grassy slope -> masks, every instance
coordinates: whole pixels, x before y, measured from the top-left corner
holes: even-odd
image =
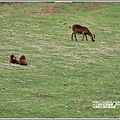
[[[67,4],[59,3],[25,3],[21,4],[14,4],[8,7],[0,6],[0,25],[1,23],[0,32],[0,69],[1,73],[0,88],[0,118],[55,118],[59,117],[64,118],[95,118],[93,117],[102,118],[112,118],[119,117],[120,106],[114,109],[103,109],[89,110],[85,107],[92,106],[92,100],[101,101],[99,100],[108,101],[119,101],[120,97],[119,78],[120,78],[119,71],[119,61],[120,56],[119,35],[120,30],[119,17],[120,15],[119,10],[120,3],[113,4],[108,2],[106,7],[89,10],[89,5],[93,3],[71,3]],[[77,23],[89,27],[92,33],[96,35],[96,43],[91,42],[90,37],[88,42],[81,42],[82,36],[78,34],[78,42],[72,41],[70,39],[72,30],[68,27],[75,23]],[[18,59],[23,53],[27,58],[29,64],[27,67],[15,66],[14,67],[8,64],[10,54],[15,54]],[[60,9],[56,13],[51,15],[29,14],[27,13],[36,11],[40,8],[45,7],[50,5],[55,6]],[[45,97],[40,97],[39,94],[45,94]],[[66,26],[59,22],[67,22]],[[71,15],[66,13],[71,12]],[[98,3],[94,3],[96,6]],[[75,102],[76,99],[79,102]]]

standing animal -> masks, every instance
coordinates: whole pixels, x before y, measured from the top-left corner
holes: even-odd
[[[19,60],[19,64],[22,65],[27,65],[27,63],[26,59],[24,55],[22,55]]]
[[[84,41],[84,35],[86,37],[86,41],[88,41],[87,36],[88,34],[91,38],[92,42],[95,42],[95,35],[92,34],[87,27],[84,27],[80,25],[76,24],[73,24],[75,25],[71,25],[73,26],[68,28],[72,28],[73,32],[71,35],[71,39],[73,40],[73,34],[74,36],[76,41],[77,41],[76,34],[82,34],[83,36],[82,41]]]
[[[19,64],[19,61],[15,59],[17,58],[13,55],[10,55],[10,59],[9,63],[18,64]]]

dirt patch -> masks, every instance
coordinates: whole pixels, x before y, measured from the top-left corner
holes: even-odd
[[[35,14],[35,13],[43,15],[50,15],[56,13],[57,9],[58,10],[60,9],[53,6],[48,6],[50,7],[42,8],[39,9],[35,12],[29,12],[29,14]]]
[[[12,3],[3,3],[3,6],[6,7],[10,7],[16,5],[21,5],[23,3],[21,2],[14,2]]]
[[[79,103],[81,101],[79,100],[72,100],[73,103]]]
[[[108,5],[106,3],[102,2],[101,2],[97,4],[92,4],[89,6],[89,10],[92,10],[98,8],[106,7]]]
[[[28,14],[37,14],[46,15],[50,15],[56,13],[57,13],[58,10],[60,10],[60,8],[56,8],[55,6],[48,6],[50,7],[41,8],[34,12],[28,12]],[[70,13],[72,12],[59,12],[59,14],[68,15],[72,14]]]
[[[53,96],[51,95],[49,95],[41,93],[42,94],[38,94],[38,97],[45,98],[53,98]]]
[[[47,95],[45,94],[40,94],[37,96],[42,97],[47,97]]]
[[[3,4],[4,7],[9,7],[11,5],[9,4]]]
[[[55,6],[50,6],[46,8],[42,8],[38,10],[37,9],[37,13],[42,14],[52,14],[56,12],[56,11],[60,9],[58,8],[53,7]]]
[[[59,22],[59,24],[66,25],[68,23],[64,22]]]

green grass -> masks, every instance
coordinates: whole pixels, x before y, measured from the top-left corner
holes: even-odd
[[[120,3],[105,3],[101,5],[100,3],[86,3],[23,3],[22,4],[16,3],[12,3],[9,5],[0,5],[0,78],[0,118],[120,118],[120,106],[118,106],[114,109],[87,109],[88,106],[92,106],[92,101],[120,101],[120,63],[120,41],[119,37],[120,29]],[[76,23],[88,27],[92,33],[96,35],[96,42],[92,42],[88,36],[89,41],[81,42],[82,35],[77,35],[78,41],[71,41],[71,34],[72,30],[68,27]],[[18,59],[23,54],[27,57],[28,66],[17,66],[9,64],[9,55],[14,54]],[[53,6],[58,9],[51,14],[40,14],[36,12],[41,8],[48,8],[49,6]],[[40,94],[46,95],[41,98]],[[62,24],[66,22],[66,26]]]

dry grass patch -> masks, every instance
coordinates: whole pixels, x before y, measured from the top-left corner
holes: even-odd
[[[60,9],[53,6],[49,6],[47,7],[38,9],[37,11],[33,12],[27,12],[30,14],[35,14],[38,13],[36,14],[46,15],[50,15],[56,13],[57,9],[58,10]]]

